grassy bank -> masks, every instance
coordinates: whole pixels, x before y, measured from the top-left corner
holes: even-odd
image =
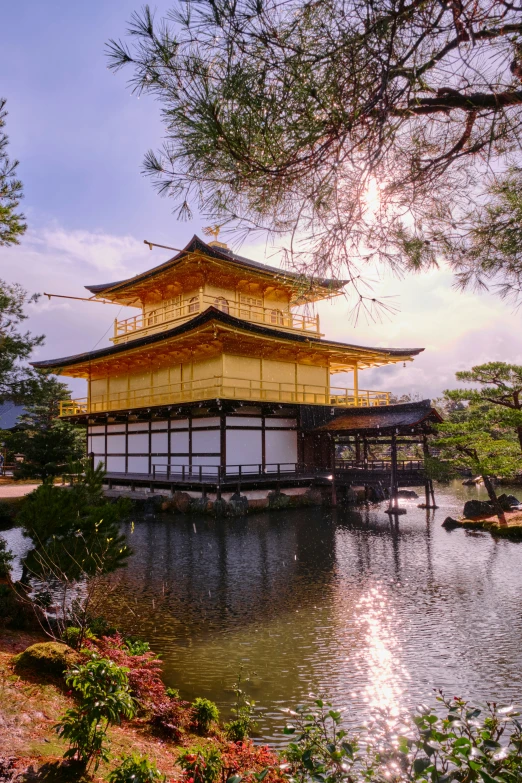
[[[72,769],[62,765],[62,758],[67,746],[57,735],[53,728],[66,710],[74,706],[74,698],[62,679],[35,673],[15,671],[13,658],[33,643],[47,640],[34,634],[4,631],[0,637],[0,758],[16,757],[15,768],[18,773],[25,773],[28,780],[62,783],[83,779],[74,776]],[[93,777],[88,779],[98,782],[106,779],[109,769],[117,764],[119,757],[125,754],[137,753],[148,756],[169,779],[179,778],[180,771],[175,762],[183,746],[195,739],[188,734],[182,746],[155,735],[144,717],[109,728],[113,761],[109,765],[102,763]]]

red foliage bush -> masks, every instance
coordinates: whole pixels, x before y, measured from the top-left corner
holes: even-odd
[[[231,775],[240,774],[243,782],[251,783],[254,779],[253,775],[269,767],[271,768],[264,780],[268,783],[279,783],[285,780],[278,767],[279,761],[277,755],[267,746],[255,746],[251,740],[246,740],[242,742],[228,742],[223,744],[222,750],[223,772],[223,780],[227,780]]]
[[[118,633],[112,636],[104,636],[94,644],[90,642],[89,646],[97,651],[100,655],[113,661],[118,665],[129,669],[128,678],[132,693],[144,711],[153,710],[156,703],[166,699],[165,686],[161,678],[162,663],[154,653],[150,651],[140,655],[131,655],[121,634]]]
[[[129,669],[128,678],[132,693],[138,702],[142,712],[148,715],[151,725],[166,734],[175,741],[179,741],[185,729],[189,726],[192,716],[191,707],[189,703],[167,695],[166,688],[161,678],[162,662],[153,652],[149,651],[139,655],[132,655],[126,645],[125,640],[120,633],[110,636],[105,636],[88,646],[99,654],[113,661],[118,665]]]

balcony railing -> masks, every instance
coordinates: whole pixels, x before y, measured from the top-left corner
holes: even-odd
[[[313,404],[340,407],[371,407],[389,404],[390,392],[344,389],[301,384],[229,378],[216,376],[212,378],[175,383],[159,387],[130,390],[75,400],[66,401],[61,403],[60,415],[65,416],[120,410],[129,410],[142,407],[175,404],[213,399],[235,399],[244,401]]]
[[[319,336],[319,316],[309,316],[282,310],[276,307],[262,307],[245,303],[236,303],[221,297],[212,297],[201,294],[180,303],[159,306],[155,310],[119,321],[115,319],[113,342],[120,343],[160,331],[188,320],[212,306],[231,315],[248,321],[262,324],[276,329],[303,332],[312,332]]]

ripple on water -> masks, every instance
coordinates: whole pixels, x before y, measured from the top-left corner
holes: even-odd
[[[113,591],[106,594],[106,611],[114,620],[149,640],[154,650],[162,654],[167,681],[190,700],[200,694],[216,700],[226,718],[233,700],[232,685],[241,666],[250,679],[248,690],[259,706],[259,727],[262,737],[280,743],[284,718],[280,709],[302,702],[311,693],[327,694],[352,723],[362,723],[377,706],[400,712],[430,698],[433,687],[479,700],[520,701],[522,674],[522,545],[460,530],[449,532],[440,527],[445,516],[458,514],[465,499],[477,495],[477,490],[456,485],[438,489],[439,510],[429,513],[416,508],[416,501],[405,501],[408,512],[395,528],[378,506],[362,511],[312,509],[273,513],[232,520],[187,519],[163,515],[124,527],[136,554]],[[12,546],[22,555],[26,544],[17,531],[8,531]]]

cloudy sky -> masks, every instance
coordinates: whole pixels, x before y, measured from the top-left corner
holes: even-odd
[[[10,153],[20,159],[19,173],[25,184],[24,208],[30,228],[19,247],[0,249],[0,276],[10,282],[20,282],[31,292],[49,292],[83,296],[83,285],[104,282],[136,274],[169,258],[165,250],[148,251],[143,239],[181,248],[205,224],[196,219],[189,223],[177,223],[168,200],[159,197],[139,171],[145,150],[159,145],[162,133],[158,107],[151,99],[133,97],[125,85],[126,75],[108,72],[103,43],[112,37],[120,37],[132,12],[141,6],[136,0],[92,0],[78,4],[65,0],[20,0],[2,9],[2,22],[9,35],[3,36],[0,58],[2,78],[0,93],[8,99]],[[435,397],[454,382],[454,371],[493,359],[522,363],[522,315],[492,295],[456,292],[446,269],[400,280],[391,278],[380,281],[378,292],[394,296],[399,311],[384,323],[349,322],[350,303],[342,298],[318,306],[323,330],[332,339],[369,345],[425,348],[425,352],[411,364],[366,371],[360,377],[360,387]],[[45,345],[34,354],[37,359],[60,357],[108,344],[114,316],[126,317],[116,306],[42,298],[30,308],[28,326],[33,332],[47,335]],[[243,244],[240,253],[264,261],[264,246]],[[80,381],[71,384],[75,393],[84,392]],[[169,3],[159,2],[159,11],[167,9]],[[339,376],[334,385],[343,385]]]

